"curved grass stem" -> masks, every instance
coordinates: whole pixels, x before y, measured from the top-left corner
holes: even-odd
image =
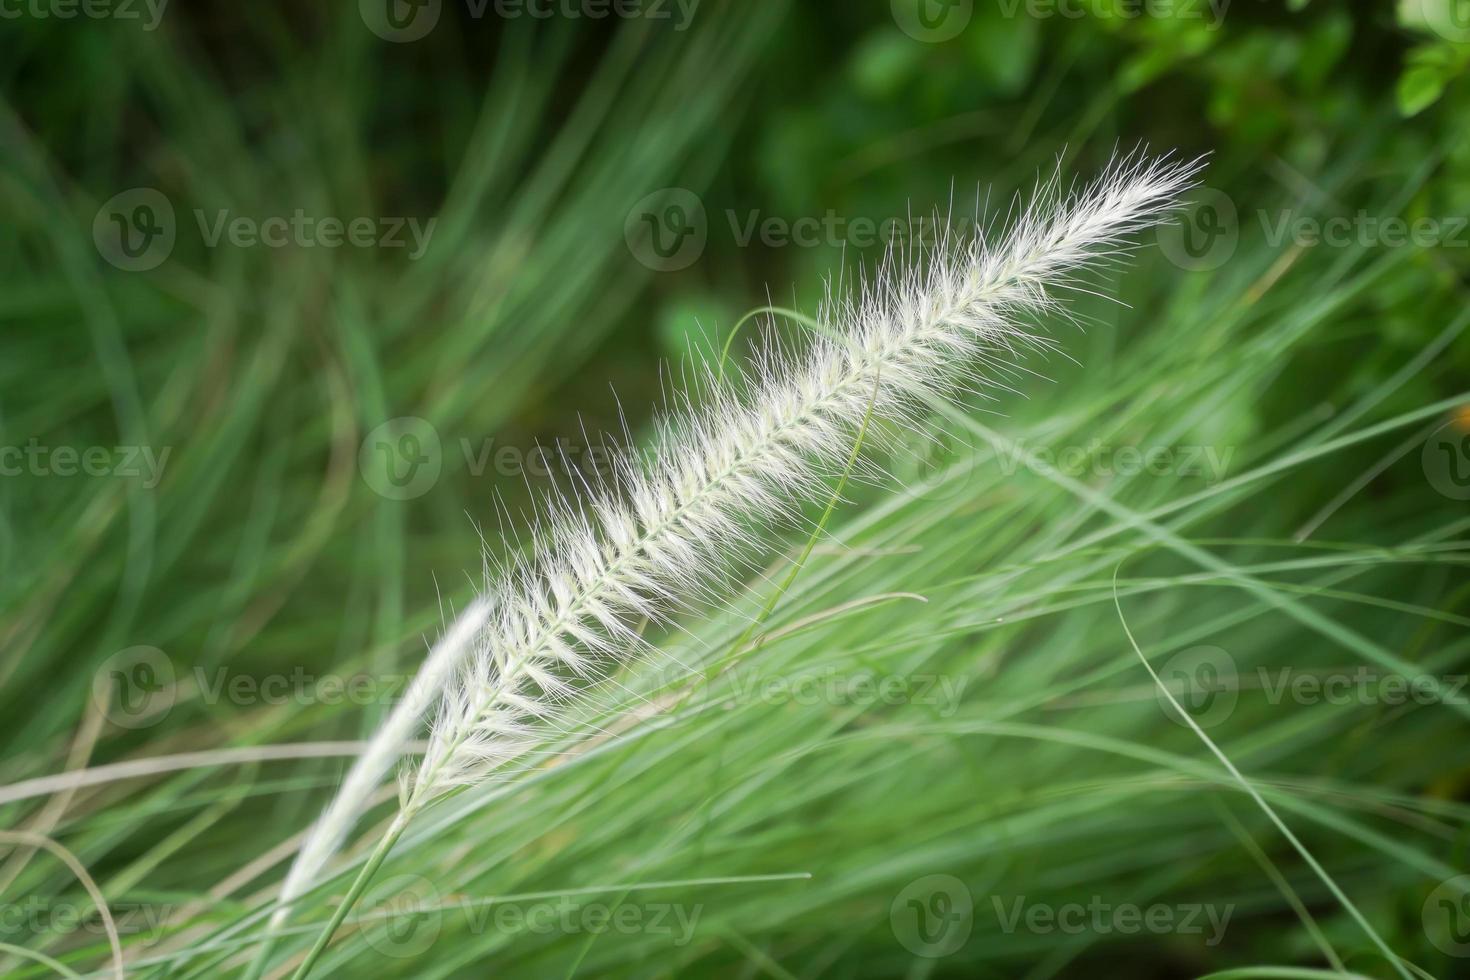
[[[292,980],[305,980],[338,929],[358,900],[406,828],[409,821],[408,811],[400,811],[354,880],[348,892],[321,933],[301,964],[292,976]]]

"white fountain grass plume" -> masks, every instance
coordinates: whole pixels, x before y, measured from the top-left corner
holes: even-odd
[[[1199,165],[1135,156],[1115,164],[1081,193],[1064,195],[1055,176],[1041,186],[1000,243],[943,241],[918,262],[890,262],[853,297],[830,299],[821,319],[843,331],[839,338],[817,338],[801,359],[779,348],[760,359],[756,381],[743,396],[726,386],[702,385],[703,405],[696,410],[684,394],[680,410],[664,416],[647,466],[634,456],[620,457],[616,486],[580,503],[556,502],[538,536],[536,558],[511,566],[495,591],[487,644],[445,691],[424,758],[403,783],[402,806],[410,814],[453,787],[471,784],[535,748],[582,689],[576,682],[597,677],[609,664],[644,649],[632,624],[686,603],[745,550],[752,527],[792,518],[803,504],[817,498],[850,454],[854,434],[866,415],[903,424],[932,397],[950,397],[959,389],[997,384],[985,371],[1013,366],[1022,347],[1043,344],[1021,325],[1035,315],[1059,310],[1057,292],[1079,287],[1079,271],[1126,250],[1123,237],[1166,214],[1199,171]]]
[[[697,409],[687,392],[676,396],[679,410],[664,416],[651,454],[619,456],[614,479],[573,502],[556,498],[537,532],[532,556],[504,567],[488,594],[491,616],[477,647],[447,683],[422,761],[401,780],[400,812],[295,976],[304,977],[352,903],[414,814],[452,789],[478,782],[546,743],[590,684],[644,648],[634,624],[711,596],[707,586],[752,546],[754,528],[794,518],[850,456],[856,433],[868,417],[907,425],[929,400],[998,385],[996,373],[1015,368],[1023,348],[1046,344],[1024,326],[1038,316],[1062,311],[1059,294],[1085,288],[1079,274],[1128,253],[1127,235],[1159,222],[1192,184],[1203,164],[1135,155],[1116,161],[1084,189],[1067,194],[1057,174],[1042,182],[996,244],[946,235],[923,254],[891,257],[853,296],[830,296],[819,319],[837,329],[838,337],[817,337],[803,356],[776,346],[759,358],[754,381],[739,393],[717,382],[701,386],[702,404]]]
[[[419,732],[423,717],[432,707],[489,618],[489,607],[485,597],[478,597],[465,608],[430,651],[414,679],[350,769],[336,797],[306,835],[282,885],[277,908],[269,921],[272,932],[284,924],[292,903],[312,887],[322,869],[341,846],[366,803],[382,783],[385,774],[398,764],[404,746]]]

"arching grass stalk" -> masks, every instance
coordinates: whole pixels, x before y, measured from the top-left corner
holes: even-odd
[[[486,597],[492,614],[473,651],[446,682],[423,758],[401,781],[400,812],[298,970],[298,980],[309,972],[393,845],[417,813],[451,791],[505,772],[508,762],[530,759],[609,666],[648,650],[634,624],[697,604],[723,605],[715,584],[734,561],[760,547],[758,529],[798,520],[802,506],[823,499],[831,477],[842,471],[867,416],[910,427],[933,399],[1006,388],[1025,349],[1053,346],[1026,326],[1039,316],[1064,312],[1059,295],[1080,286],[1081,271],[1127,253],[1126,235],[1158,222],[1192,183],[1200,163],[1134,156],[1116,162],[1084,189],[1068,194],[1056,176],[1042,183],[995,243],[946,235],[931,250],[890,255],[873,277],[850,295],[830,295],[819,320],[839,328],[837,338],[817,337],[803,353],[773,341],[757,360],[755,376],[743,389],[722,385],[708,365],[697,391],[679,393],[647,459],[629,453],[617,459],[613,478],[576,499],[557,497],[548,503],[549,517],[536,530],[532,556],[501,568]]]
[[[397,763],[405,744],[415,735],[425,715],[487,621],[489,609],[483,598],[478,598],[462,611],[439,641],[432,648],[417,675],[352,766],[339,792],[306,836],[283,883],[276,908],[269,921],[267,934],[246,974],[247,980],[258,980],[267,967],[280,928],[284,925],[294,903],[312,887],[323,869],[342,844],[367,801],[381,784],[384,775]]]

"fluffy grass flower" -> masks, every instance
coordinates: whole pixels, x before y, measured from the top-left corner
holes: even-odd
[[[403,779],[400,813],[296,976],[303,978],[358,895],[414,814],[456,787],[471,785],[525,758],[569,719],[569,708],[610,666],[643,650],[636,623],[717,597],[707,588],[761,537],[751,530],[792,518],[822,491],[851,453],[856,433],[869,416],[905,425],[931,400],[998,386],[1027,348],[1050,343],[1030,328],[1039,317],[1058,312],[1065,292],[1082,287],[1082,271],[1127,252],[1127,235],[1162,219],[1198,174],[1200,163],[1135,156],[1116,162],[1091,184],[1069,193],[1055,176],[1042,184],[996,240],[947,238],[921,254],[892,255],[854,294],[831,297],[819,317],[836,335],[816,338],[805,352],[775,345],[760,358],[748,385],[702,384],[697,398],[686,392],[660,423],[653,449],[646,456],[624,455],[607,484],[555,502],[536,535],[534,553],[503,568],[484,598],[490,614],[474,648],[447,681],[422,759]],[[350,800],[338,812],[356,816]]]
[[[713,383],[697,409],[689,397],[663,420],[648,464],[631,455],[622,458],[613,484],[584,500],[559,499],[537,539],[536,556],[508,567],[491,593],[492,617],[484,644],[445,692],[425,756],[404,784],[403,808],[412,812],[456,786],[473,783],[536,746],[541,726],[557,719],[585,680],[643,648],[632,624],[697,598],[702,584],[716,579],[750,538],[750,526],[780,522],[818,495],[851,450],[854,434],[867,413],[903,424],[932,397],[949,397],[959,389],[992,387],[1025,347],[1046,343],[1024,326],[1036,316],[1058,310],[1058,295],[1077,285],[1080,269],[1119,253],[1125,236],[1168,211],[1199,166],[1135,157],[1116,164],[1079,194],[1063,195],[1055,180],[1043,185],[997,246],[977,237],[962,243],[946,241],[914,263],[891,262],[855,296],[831,300],[820,319],[839,328],[838,338],[818,337],[803,357],[778,347],[759,361],[757,378],[746,393]]]

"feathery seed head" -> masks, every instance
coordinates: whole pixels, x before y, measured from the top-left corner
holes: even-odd
[[[1044,182],[997,242],[948,236],[923,254],[893,255],[852,295],[830,295],[818,320],[836,329],[836,337],[819,337],[800,356],[777,344],[757,361],[754,379],[742,394],[706,375],[699,408],[687,391],[677,396],[681,408],[660,421],[654,450],[643,461],[629,453],[618,461],[616,479],[579,500],[553,499],[533,556],[505,568],[489,594],[494,615],[473,655],[444,690],[425,756],[401,784],[404,810],[414,811],[456,786],[472,784],[534,749],[608,665],[645,649],[633,624],[691,601],[749,545],[749,528],[791,519],[849,454],[855,432],[867,413],[902,423],[929,397],[949,397],[966,386],[987,387],[1029,347],[1048,345],[1022,324],[1060,309],[1059,294],[1079,288],[1081,271],[1127,253],[1126,236],[1161,219],[1192,183],[1202,164],[1136,155],[1115,163],[1083,190],[1065,194],[1056,175]]]
[[[646,649],[632,623],[717,598],[712,585],[748,552],[751,527],[782,523],[822,491],[825,479],[848,458],[855,432],[868,414],[903,425],[927,399],[1005,385],[1024,349],[1051,345],[1023,325],[1045,314],[1065,313],[1059,295],[1081,287],[1082,271],[1127,254],[1126,236],[1160,220],[1192,184],[1203,164],[1137,154],[1116,162],[1081,191],[1065,192],[1058,171],[1038,186],[995,241],[944,234],[932,249],[892,251],[871,278],[849,293],[831,289],[817,319],[836,334],[817,337],[803,353],[775,339],[758,353],[750,381],[740,393],[707,370],[698,378],[699,405],[690,386],[675,393],[646,460],[630,452],[614,458],[614,477],[573,500],[555,496],[533,538],[532,557],[499,569],[486,595],[467,608],[431,652],[414,683],[355,763],[337,796],[308,834],[285,881],[271,927],[277,927],[337,850],[436,698],[439,705],[425,756],[401,781],[400,823],[450,789],[505,772],[571,721],[571,710],[610,664],[637,656]]]

